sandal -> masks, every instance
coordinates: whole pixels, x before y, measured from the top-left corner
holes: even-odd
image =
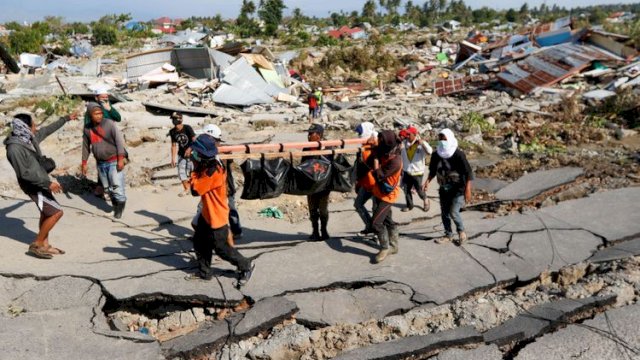
[[[30,254],[38,258],[43,259],[52,259],[53,255],[49,252],[47,251],[48,249],[42,246],[38,246],[34,243],[29,246],[28,254]]]
[[[46,250],[47,252],[53,255],[61,255],[66,253],[65,251],[59,248],[54,247],[50,245],[46,248]]]

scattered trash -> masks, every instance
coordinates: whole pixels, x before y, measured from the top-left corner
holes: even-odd
[[[262,217],[272,217],[278,219],[283,219],[284,215],[281,210],[280,210],[276,207],[268,207],[264,209],[263,209],[257,213]]]

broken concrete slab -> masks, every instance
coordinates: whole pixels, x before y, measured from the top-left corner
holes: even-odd
[[[283,298],[271,298],[257,303],[245,313],[235,314],[228,318],[210,323],[206,322],[195,330],[182,336],[174,338],[162,343],[162,350],[170,358],[180,356],[190,358],[198,354],[210,354],[226,342],[252,336],[263,330],[271,328],[283,320],[291,317],[297,310],[296,304]]]
[[[435,356],[433,360],[503,360],[503,354],[494,343],[490,345],[482,345],[477,348],[469,350],[463,349],[452,349],[444,351]]]
[[[190,358],[190,356],[197,354],[211,353],[229,339],[230,335],[229,328],[240,320],[240,316],[233,316],[227,319],[213,322],[206,322],[196,329],[188,334],[165,341],[161,344],[162,352],[169,358]]]
[[[495,193],[509,185],[509,183],[505,181],[497,179],[475,178],[473,181],[473,189],[476,190],[476,189],[484,191],[488,193]]]
[[[528,233],[515,233],[508,248],[510,252],[531,267],[524,269],[520,266],[513,266],[513,261],[504,264],[516,273],[520,282],[537,276],[545,270],[556,271],[565,266],[583,261],[589,258],[592,254],[602,243],[601,239],[586,231],[576,230],[551,230]]]
[[[104,288],[118,301],[136,298],[137,300],[168,299],[179,301],[198,301],[224,303],[240,303],[244,297],[234,286],[235,278],[230,268],[231,275],[218,271],[219,275],[211,281],[189,281],[184,279],[187,273],[183,271],[165,271],[145,276],[103,281]],[[212,266],[217,267],[216,262]]]
[[[16,279],[2,278],[3,288],[26,290],[12,301],[13,309],[20,308],[22,311],[14,311],[12,317],[5,317],[4,311],[0,316],[0,348],[2,348],[2,358],[13,359],[51,359],[76,358],[81,354],[85,357],[108,360],[121,358],[146,359],[160,359],[160,349],[157,343],[147,341],[143,343],[100,334],[107,324],[95,324],[103,319],[95,313],[101,311],[103,297],[99,286],[88,280],[70,277],[61,277],[48,280]],[[37,328],[37,335],[32,335]]]
[[[585,172],[580,168],[568,167],[558,169],[539,171],[525,175],[513,183],[496,192],[496,198],[503,201],[527,200],[555,187],[574,181],[574,180]]]
[[[640,255],[640,238],[635,238],[635,239],[618,243],[612,246],[602,249],[597,252],[590,258],[588,260],[595,263],[602,262],[606,262],[616,260],[624,259]]]
[[[461,327],[453,330],[422,336],[407,337],[358,349],[347,351],[339,355],[334,359],[347,360],[353,359],[357,360],[390,359],[401,359],[413,356],[418,356],[423,358],[449,347],[473,345],[482,342],[482,336],[477,333],[472,327]]]
[[[640,322],[640,303],[628,306],[609,310],[602,314],[597,315],[593,320],[588,320],[581,324],[571,325],[554,333],[544,335],[522,349],[514,359],[518,360],[551,359],[600,359],[625,360],[638,357],[637,349],[640,342],[640,334],[637,329]]]
[[[284,320],[291,318],[298,310],[296,303],[282,297],[268,298],[256,303],[245,313],[240,321],[233,327],[233,336],[240,338],[254,336],[260,331],[270,329]]]
[[[318,327],[342,324],[353,324],[362,323],[371,319],[381,320],[382,318],[409,310],[415,306],[411,299],[413,292],[411,288],[405,285],[393,283],[350,290],[344,289],[338,289],[327,291],[290,294],[285,297],[296,303],[301,310],[296,317],[299,323],[312,327]]]
[[[497,233],[486,234],[482,234],[480,237],[469,240],[469,244],[477,245],[493,249],[499,252],[504,252],[508,251],[508,243],[510,242],[512,235],[511,233],[503,232],[495,232]]]
[[[518,341],[529,340],[563,325],[569,319],[582,313],[611,304],[615,303],[615,296],[608,296],[604,297],[594,297],[583,299],[564,299],[536,306],[509,320],[497,327],[489,330],[483,335],[486,343],[501,346]]]
[[[602,192],[593,194],[586,198],[562,202],[555,206],[541,209],[540,213],[550,216],[573,225],[577,228],[582,228],[603,237],[608,241],[614,241],[632,238],[640,234],[640,223],[637,210],[640,199],[640,188],[634,187]]]

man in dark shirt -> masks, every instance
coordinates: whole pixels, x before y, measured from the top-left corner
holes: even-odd
[[[183,124],[183,115],[175,112],[170,116],[174,127],[170,130],[169,135],[171,138],[171,165],[174,166],[177,164],[179,178],[183,186],[183,191],[178,195],[182,197],[190,194],[190,182],[189,184],[190,175],[193,170],[193,164],[189,158],[185,157],[185,152],[192,144],[195,138],[195,133],[191,126]]]
[[[471,182],[473,179],[473,173],[464,153],[458,147],[458,143],[452,131],[448,129],[444,129],[438,134],[439,140],[437,151],[432,154],[431,159],[428,178],[424,185],[424,191],[427,192],[428,184],[436,176],[440,187],[439,194],[441,209],[441,216],[445,232],[445,236],[436,240],[436,243],[441,244],[452,241],[453,232],[452,234],[451,220],[455,223],[459,237],[459,244],[465,242],[467,238],[460,213],[462,207],[471,200]]]
[[[307,196],[310,219],[312,223],[312,235],[308,238],[313,241],[328,240],[330,237],[327,228],[329,216],[328,206],[330,193],[330,190],[324,190]],[[308,130],[308,141],[313,142],[318,142],[322,140],[324,135],[324,127],[319,124],[312,124]],[[301,162],[315,158],[313,156],[302,157]],[[330,156],[327,159],[332,160]],[[321,151],[325,149],[317,149]],[[319,227],[318,221],[320,221],[320,225]]]

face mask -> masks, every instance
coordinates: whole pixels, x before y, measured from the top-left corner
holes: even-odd
[[[182,121],[178,119],[172,119],[173,126],[174,125],[176,126],[182,123]]]
[[[442,148],[446,148],[448,144],[449,143],[445,140],[440,140],[439,142],[439,146]]]
[[[201,161],[200,160],[198,153],[196,151],[192,151],[191,156],[192,160],[196,161],[197,162]]]

